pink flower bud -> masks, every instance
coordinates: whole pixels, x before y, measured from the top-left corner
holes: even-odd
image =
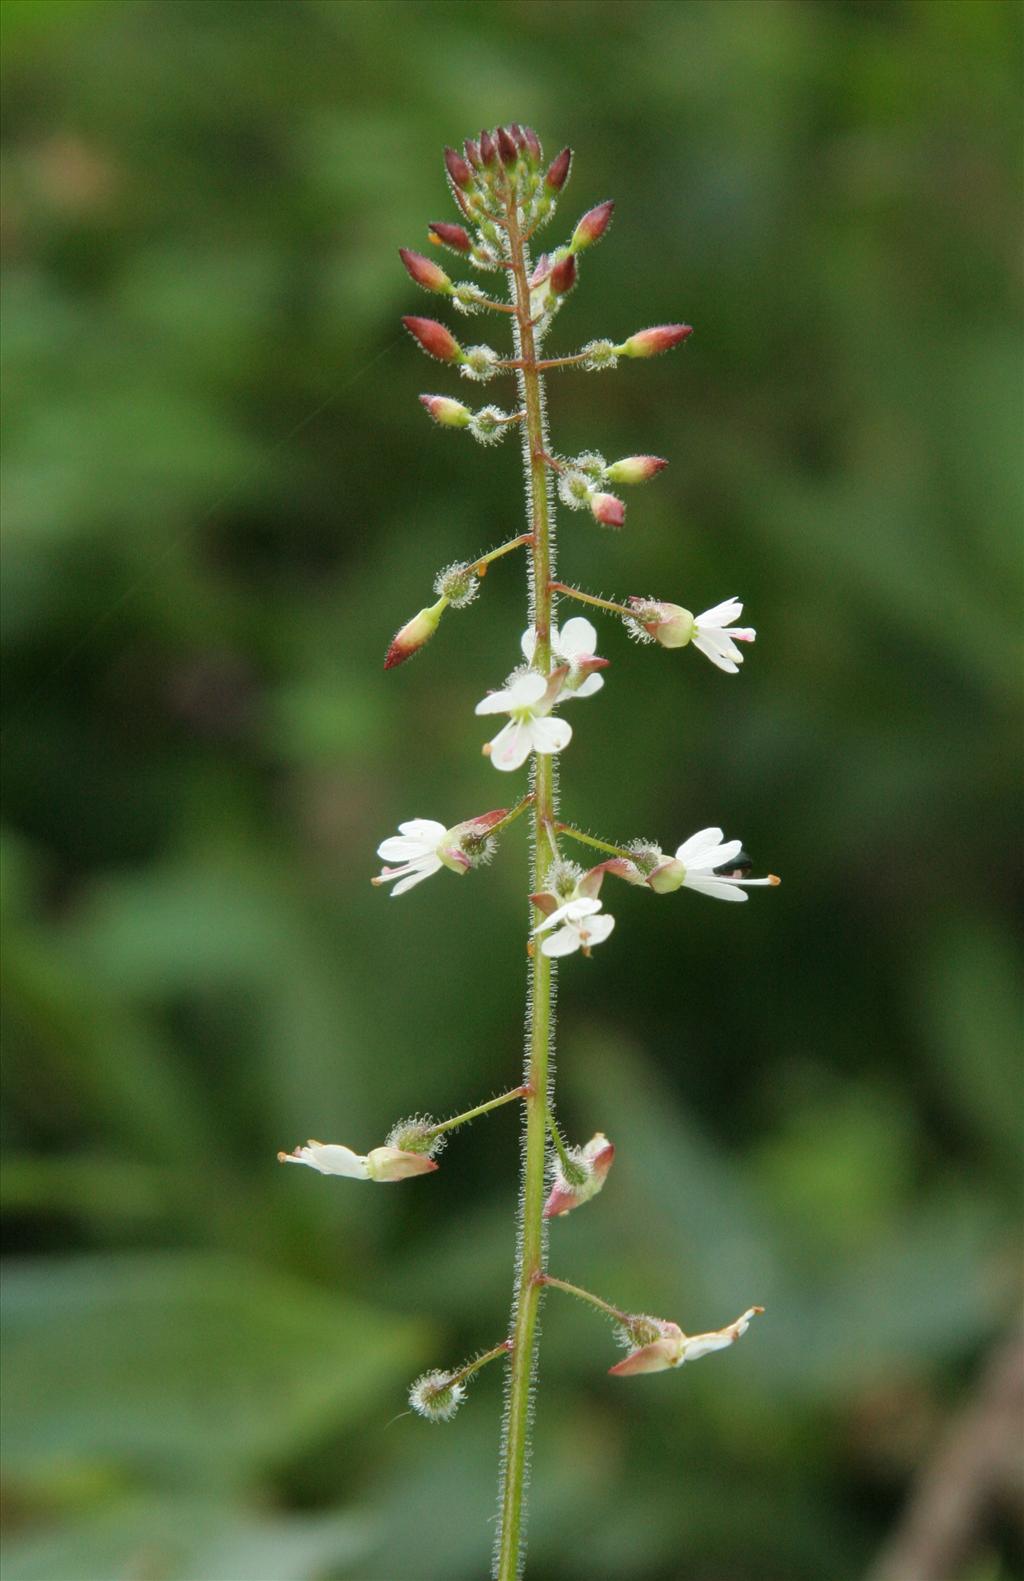
[[[614,1159],[615,1147],[602,1133],[597,1133],[583,1148],[569,1150],[570,1162],[585,1178],[574,1183],[565,1177],[564,1167],[560,1167],[553,1186],[544,1207],[544,1218],[552,1218],[565,1214],[590,1200],[600,1192]]]
[[[403,324],[425,352],[436,359],[449,363],[459,363],[464,359],[461,347],[445,326],[434,320],[420,317],[407,315],[402,318]]]
[[[472,244],[470,236],[464,228],[457,224],[445,222],[432,222],[428,228],[428,234],[431,240],[462,254],[468,253],[471,249]]]
[[[567,146],[554,159],[548,169],[545,178],[545,185],[552,192],[556,193],[562,190],[569,175],[572,159],[572,150]]]
[[[482,162],[485,168],[491,168],[495,162],[496,154],[496,147],[490,131],[484,130],[480,134],[479,144]]]
[[[604,476],[606,480],[621,485],[639,484],[653,477],[667,466],[667,461],[658,457],[646,455],[637,455],[621,459],[605,469]]]
[[[577,267],[575,258],[572,253],[568,253],[557,261],[552,267],[550,273],[550,287],[553,295],[563,295],[568,293],[576,283],[577,277]]]
[[[467,427],[473,417],[470,409],[454,399],[443,395],[421,394],[419,398],[433,420],[441,426],[459,429]]]
[[[526,127],[524,131],[525,139],[531,162],[534,166],[539,165],[542,158],[543,152],[539,137],[531,127]]]
[[[518,157],[518,151],[516,143],[510,131],[504,127],[499,127],[497,131],[497,142],[499,154],[504,165],[510,167],[515,164]]]
[[[481,165],[480,151],[478,143],[472,139],[466,138],[464,145],[464,149],[465,155],[471,166],[479,169]]]
[[[413,281],[428,291],[449,293],[452,288],[451,280],[440,266],[423,255],[406,248],[399,248],[399,255],[403,264]]]
[[[577,252],[597,242],[608,228],[614,208],[614,200],[607,200],[586,213],[578,222],[571,241],[572,252]]]
[[[696,629],[693,614],[688,610],[672,603],[649,600],[631,596],[628,603],[636,611],[635,620],[655,641],[667,648],[685,647],[692,639]]]
[[[390,644],[385,657],[384,669],[388,670],[401,664],[418,652],[435,633],[449,599],[443,597],[433,606],[424,608],[398,631]]]
[[[366,1157],[368,1179],[380,1183],[396,1181],[435,1171],[440,1167],[433,1159],[423,1153],[407,1152],[394,1147],[382,1146],[371,1150]]]
[[[667,351],[694,333],[691,326],[681,324],[656,326],[637,333],[616,349],[620,355],[636,358],[646,358],[655,356]]]
[[[624,525],[625,509],[623,502],[615,495],[596,491],[590,496],[589,503],[592,514],[599,524],[612,528],[620,528]]]
[[[522,150],[526,145],[526,139],[524,131],[522,127],[519,123],[511,123],[508,130],[518,150]]]
[[[450,147],[445,147],[444,161],[449,176],[456,188],[467,189],[472,185],[473,179],[472,169],[463,157]]]

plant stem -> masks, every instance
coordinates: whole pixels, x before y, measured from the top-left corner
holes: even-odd
[[[534,799],[532,791],[526,796],[497,823],[490,827],[487,835],[492,836],[504,831],[508,827],[532,805]]]
[[[519,1087],[437,1124],[430,1128],[430,1135],[435,1136],[445,1133],[471,1121],[480,1116],[528,1094],[528,1088]]]
[[[564,834],[570,838],[613,856],[624,858],[631,861],[635,860],[636,853],[629,850],[598,839],[561,822],[557,827],[559,833]]]
[[[510,1352],[510,1341],[506,1339],[497,1346],[475,1358],[449,1377],[449,1385],[462,1382],[474,1374],[492,1361]]]
[[[579,1175],[582,1179],[586,1178],[578,1166],[574,1165],[568,1154],[562,1137],[552,1111],[549,1105],[547,1113],[547,1120],[549,1132],[554,1146],[561,1162],[567,1179],[571,1179],[574,1174]]]
[[[544,1273],[539,1276],[538,1283],[562,1290],[590,1304],[619,1321],[628,1321],[630,1315],[608,1303],[582,1288]]]
[[[513,1301],[512,1342],[501,1450],[500,1508],[493,1571],[496,1581],[514,1581],[521,1574],[526,1476],[529,1461],[533,1382],[536,1369],[536,1327],[546,1247],[543,1207],[545,1195],[546,1127],[554,1021],[552,960],[539,949],[532,952],[527,1000],[525,1085],[527,1089],[518,1230],[518,1254]],[[532,539],[530,573],[531,618],[536,632],[534,667],[547,674],[551,660],[553,529],[545,455],[548,449],[542,381],[537,370],[537,351],[530,311],[527,255],[520,229],[514,196],[506,204],[507,244],[517,313],[514,322],[517,378],[525,419],[522,426],[524,470]],[[551,858],[548,831],[555,822],[556,796],[551,755],[535,754],[533,773],[534,810],[532,891],[543,891]]]
[[[480,556],[470,563],[469,569],[478,574],[482,575],[491,563],[519,547],[532,541],[532,535],[528,533],[519,536],[502,544],[495,549]]]
[[[584,593],[565,584],[558,582],[552,582],[552,591],[560,593],[579,601],[632,619],[636,619],[636,611],[626,606],[589,594]]]

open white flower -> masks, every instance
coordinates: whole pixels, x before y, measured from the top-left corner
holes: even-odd
[[[740,856],[743,842],[737,840],[723,842],[723,831],[719,828],[709,828],[698,832],[678,847],[674,858],[666,859],[649,874],[647,882],[657,893],[668,893],[685,886],[704,894],[730,901],[746,901],[745,887],[776,886],[781,882],[774,874],[760,879],[729,876],[716,870],[726,868]]]
[[[403,864],[393,868],[385,868],[379,877],[373,880],[376,885],[396,881],[391,894],[396,897],[440,870],[444,864],[438,850],[448,832],[446,826],[430,819],[413,819],[399,825],[400,835],[386,838],[378,848],[377,854],[383,861]]]
[[[735,645],[736,642],[754,642],[756,635],[755,629],[730,626],[730,622],[740,619],[744,607],[734,596],[695,617],[692,642],[715,666],[728,673],[737,673],[739,665],[743,662],[743,655]]]
[[[597,633],[591,622],[583,617],[573,617],[560,628],[552,624],[550,636],[552,656],[555,664],[569,665],[569,672],[562,684],[558,701],[592,696],[603,687],[604,679],[597,669],[606,667],[608,661],[599,659],[596,654]],[[537,636],[535,627],[529,627],[522,636],[521,649],[528,663],[532,664],[536,650]]]
[[[602,913],[598,914],[592,910],[585,914],[567,917],[561,926],[542,940],[540,949],[544,955],[553,958],[564,957],[580,949],[587,958],[593,947],[607,939],[615,925],[615,917]],[[572,906],[581,907],[585,902],[578,901],[560,909],[566,913]],[[598,909],[601,903],[596,902]]]
[[[532,751],[548,755],[562,750],[572,737],[572,728],[566,721],[549,717],[561,678],[553,679],[553,683],[535,671],[529,671],[514,678],[506,689],[486,696],[476,707],[475,714],[508,713],[510,722],[500,730],[485,750],[496,768],[505,772],[513,771],[521,766]]]
[[[753,1317],[763,1313],[763,1307],[753,1306],[726,1328],[689,1337],[675,1323],[642,1315],[629,1315],[621,1326],[620,1337],[630,1349],[628,1356],[608,1370],[612,1375],[625,1376],[671,1369],[730,1346],[746,1333]]]

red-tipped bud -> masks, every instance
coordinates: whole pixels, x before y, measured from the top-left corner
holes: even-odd
[[[435,633],[448,602],[448,598],[442,598],[434,605],[423,609],[400,629],[392,640],[385,656],[384,669],[388,670],[401,664],[418,652]]]
[[[464,146],[465,155],[470,164],[478,170],[481,166],[480,150],[476,141],[472,139],[466,139]]]
[[[472,246],[471,238],[465,229],[461,225],[445,222],[432,222],[428,229],[428,237],[437,244],[443,245],[459,253],[465,254],[469,252]]]
[[[535,165],[539,164],[542,158],[543,152],[539,137],[531,127],[525,127],[524,132],[527,147],[531,161]]]
[[[463,359],[463,353],[458,343],[445,326],[434,320],[420,317],[407,315],[402,318],[403,324],[425,352],[436,359],[449,363],[460,363]]]
[[[620,485],[638,484],[647,481],[666,467],[668,463],[665,459],[647,455],[637,455],[621,459],[605,469],[604,477],[607,481]]]
[[[485,168],[491,168],[494,164],[496,157],[496,149],[493,137],[489,131],[485,130],[480,134],[479,144],[482,163]]]
[[[519,123],[512,123],[508,129],[518,149],[521,150],[526,147],[526,140],[525,133],[522,127]]]
[[[504,127],[499,127],[497,131],[497,139],[498,151],[503,164],[507,167],[514,165],[518,157],[518,149],[515,141],[509,130]]]
[[[618,354],[635,358],[649,358],[667,351],[693,334],[692,326],[681,324],[657,326],[638,332],[616,349]]]
[[[608,228],[614,208],[614,200],[607,200],[589,211],[580,219],[573,234],[571,246],[574,253],[597,242]]]
[[[625,506],[617,496],[608,493],[596,492],[590,496],[589,505],[595,520],[601,525],[612,528],[620,528],[624,525],[625,515]]]
[[[572,150],[566,146],[554,159],[548,169],[545,178],[545,185],[552,192],[556,193],[562,190],[569,175],[572,159]]]
[[[444,160],[447,171],[452,181],[457,188],[466,189],[472,184],[473,178],[472,169],[463,157],[450,147],[445,147]]]
[[[563,295],[569,292],[576,283],[578,271],[575,258],[572,253],[568,253],[554,264],[550,273],[550,285],[552,293],[556,295]]]
[[[452,289],[451,281],[443,269],[437,264],[423,255],[406,248],[399,248],[399,255],[404,266],[413,281],[430,292],[450,293]]]
[[[470,424],[472,416],[471,410],[461,403],[447,396],[430,394],[421,394],[419,398],[432,419],[441,426],[462,429]]]

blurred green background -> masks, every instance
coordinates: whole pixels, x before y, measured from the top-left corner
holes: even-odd
[[[521,1052],[524,829],[510,830],[496,866],[460,885],[446,873],[395,904],[368,886],[377,843],[411,815],[455,822],[516,793],[481,757],[473,704],[512,667],[523,619],[522,567],[508,559],[414,665],[383,675],[386,640],[428,596],[434,570],[522,530],[518,457],[432,428],[417,392],[466,392],[400,332],[401,312],[432,312],[395,257],[450,210],[439,153],[482,125],[520,117],[578,155],[553,242],[599,199],[617,198],[616,222],[550,337],[551,352],[681,318],[697,332],[672,358],[556,380],[549,403],[556,447],[670,456],[617,535],[563,517],[561,573],[605,594],[650,593],[701,609],[737,592],[760,636],[740,678],[602,630],[612,664],[601,700],[578,706],[562,773],[564,813],[609,838],[678,841],[715,822],[785,883],[742,909],[616,890],[614,939],[562,969],[561,1094],[570,1134],[611,1133],[619,1160],[601,1201],[552,1229],[554,1270],[619,1302],[702,1330],[760,1300],[769,1313],[731,1354],[659,1379],[611,1380],[612,1338],[594,1315],[558,1298],[547,1303],[531,1516],[531,1581],[847,1581],[880,1562],[937,1453],[976,1405],[1017,1306],[1019,1077],[1013,951],[1019,387],[1019,7],[997,1],[560,4],[221,0],[5,0],[4,37],[6,832],[6,1581],[480,1581],[489,1552],[500,1402],[495,1368],[445,1429],[403,1415],[408,1380],[503,1336],[513,1250],[516,1120],[500,1111],[451,1144],[435,1177],[383,1192],[278,1167],[273,1155],[312,1134],[368,1148],[404,1113],[453,1113],[516,1082]],[[1002,1461],[945,1581],[1005,1581],[1024,1574],[1018,1484]]]

